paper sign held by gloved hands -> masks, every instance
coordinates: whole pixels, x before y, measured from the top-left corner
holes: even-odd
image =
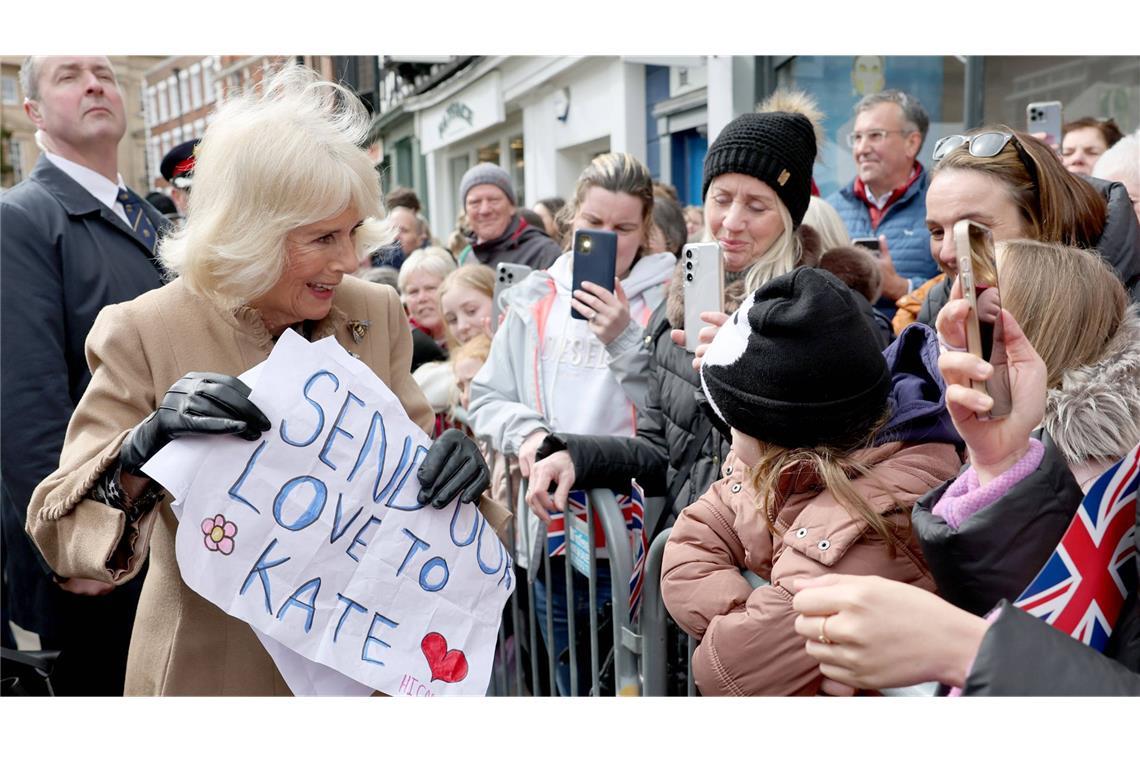
[[[486,694],[502,609],[515,584],[512,559],[475,505],[454,503],[440,510],[418,504],[419,483],[416,474],[430,445],[430,438],[408,418],[396,396],[369,369],[330,338],[311,344],[287,330],[265,362],[244,375],[253,389],[250,397],[274,425],[253,443],[234,436],[179,439],[166,446],[143,470],[173,493],[180,512],[175,551],[183,579],[194,591],[255,628],[295,694],[362,693],[374,689],[393,695]]]

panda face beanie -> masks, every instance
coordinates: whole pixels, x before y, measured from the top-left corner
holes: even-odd
[[[802,267],[768,282],[749,296],[717,334],[704,357],[700,372],[703,389],[714,410],[728,425],[758,440],[788,448],[814,447],[836,443],[869,431],[885,411],[892,378],[885,360],[848,287],[826,271]]]

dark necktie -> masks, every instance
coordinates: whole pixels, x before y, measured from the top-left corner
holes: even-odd
[[[142,205],[142,201],[132,190],[120,188],[118,196],[118,200],[123,206],[130,224],[132,228],[152,253],[155,248],[157,234],[154,226],[146,215]]]

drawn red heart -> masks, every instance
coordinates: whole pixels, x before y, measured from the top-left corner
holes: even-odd
[[[457,649],[448,650],[445,637],[436,632],[426,634],[421,643],[421,649],[429,665],[432,677],[431,681],[439,680],[449,683],[456,683],[463,680],[468,672],[468,664],[464,653]]]

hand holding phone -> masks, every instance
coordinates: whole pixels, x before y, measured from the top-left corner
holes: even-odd
[[[496,331],[501,321],[503,314],[500,297],[505,290],[526,278],[533,270],[528,266],[514,263],[500,262],[496,268],[496,278],[492,297],[493,301],[491,323],[492,332]]]
[[[987,414],[993,403],[991,397],[972,386],[990,378],[996,368],[981,362],[971,352],[960,350],[944,350],[938,358],[939,370],[946,383],[945,399],[954,425],[966,444],[970,461],[983,485],[1004,473],[1025,455],[1030,433],[1042,423],[1045,406],[1047,369],[1014,318],[1006,311],[1001,319],[1006,352],[1010,393],[1012,401],[1010,413],[1002,419],[989,418]],[[951,299],[938,314],[937,325],[940,340],[950,346],[965,344],[972,310],[963,293],[960,280],[955,280],[951,290]]]
[[[613,294],[616,277],[616,263],[617,237],[616,233],[603,230],[589,230],[579,229],[574,231],[572,245],[572,290],[586,292],[582,283],[590,282]],[[585,313],[572,305],[571,318],[586,320],[590,318],[590,309],[585,309]]]
[[[992,409],[979,415],[979,419],[995,419],[1008,416],[1011,409],[1011,398],[996,257],[991,231],[984,226],[969,220],[961,220],[954,225],[954,233],[959,272],[958,279],[962,295],[971,306],[966,325],[966,340],[967,350],[993,367],[993,374],[984,381],[971,380],[972,387],[989,395],[993,401]]]
[[[706,325],[700,318],[701,312],[722,312],[724,308],[723,301],[724,280],[723,257],[719,244],[715,242],[686,244],[682,250],[681,265],[683,269],[684,323],[685,349],[695,353],[699,345],[699,333]]]
[[[876,237],[861,237],[852,239],[852,245],[860,246],[867,249],[877,258],[881,258],[880,240]]]
[[[1031,102],[1026,106],[1027,126],[1026,132],[1036,135],[1043,135],[1042,140],[1059,152],[1062,139],[1062,103],[1058,101]]]

